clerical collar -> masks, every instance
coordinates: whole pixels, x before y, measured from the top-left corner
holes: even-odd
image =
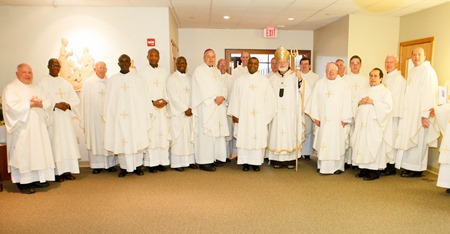
[[[278,74],[282,77],[286,76],[284,75],[289,75],[290,67],[289,66],[287,71],[286,69],[286,72],[283,74],[282,75],[280,71],[278,71]]]

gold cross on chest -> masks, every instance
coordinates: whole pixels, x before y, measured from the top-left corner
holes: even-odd
[[[125,112],[124,112],[120,114],[123,118],[125,118],[129,115]]]
[[[125,83],[122,87],[124,91],[125,93],[129,87],[129,85],[128,87]]]
[[[280,133],[281,133],[282,136],[286,133],[283,128]]]
[[[251,89],[252,89],[252,91],[256,90],[254,89],[258,87],[256,86],[255,86],[252,82],[252,85],[248,87]]]
[[[287,109],[283,106],[280,107],[280,112],[283,112]]]
[[[99,91],[98,94],[101,94],[99,95],[104,96],[105,92],[103,89]]]
[[[326,115],[323,121],[325,125],[326,124],[330,121],[327,117]]]
[[[353,83],[352,87],[355,91],[356,90],[360,87],[357,83]]]
[[[190,89],[186,86],[185,85],[184,91],[187,93],[189,93]]]
[[[323,150],[327,148],[327,146],[323,144],[321,144],[320,149]]]
[[[218,124],[220,130],[222,126],[222,123],[220,122]]]
[[[364,123],[362,123],[360,128],[362,129],[366,127],[366,124]]]
[[[159,87],[160,82],[159,82],[158,78],[157,80],[153,82],[156,86],[157,87]]]
[[[327,94],[326,92],[325,94],[328,98],[334,94],[332,92],[328,90]]]
[[[122,142],[125,146],[125,144],[128,144],[128,140],[127,142],[125,138],[124,137]]]
[[[65,92],[61,92],[63,91],[59,88],[59,92],[55,93],[55,94],[60,96],[61,100],[65,94]]]
[[[254,108],[252,112],[249,112],[255,117],[257,113]]]

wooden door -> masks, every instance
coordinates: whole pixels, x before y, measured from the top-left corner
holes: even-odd
[[[432,64],[433,53],[434,43],[434,37],[428,37],[430,38],[426,38],[415,40],[403,42],[400,43],[399,62],[399,71],[400,69],[402,75],[407,79],[408,71],[411,65],[412,67],[411,56],[413,49],[417,47],[421,47],[423,48],[425,53],[426,59],[428,61]]]

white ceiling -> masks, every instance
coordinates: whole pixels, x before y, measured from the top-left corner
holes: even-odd
[[[180,28],[251,29],[261,29],[267,27],[274,27],[292,30],[315,30],[349,14],[358,14],[392,16],[402,16],[445,3],[450,0],[0,0],[0,6],[42,6],[65,7],[81,6],[104,7],[168,7],[173,14]],[[222,17],[226,15],[231,16],[227,21]],[[295,19],[289,22],[289,16]]]

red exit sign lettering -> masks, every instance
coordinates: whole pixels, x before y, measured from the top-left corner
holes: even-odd
[[[267,27],[269,28],[265,28],[264,31],[264,37],[267,38],[277,38],[277,29],[273,27]]]

